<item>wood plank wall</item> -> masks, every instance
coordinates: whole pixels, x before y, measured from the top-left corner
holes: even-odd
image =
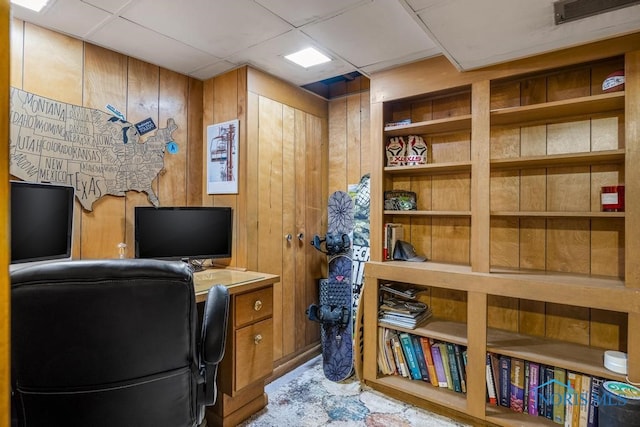
[[[329,194],[338,190],[347,191],[349,184],[357,184],[365,173],[371,173],[370,118],[369,80],[365,77],[358,77],[352,81],[333,84],[329,89],[329,93],[332,97],[329,101],[329,151],[328,190]]]
[[[177,154],[165,154],[165,167],[152,184],[162,206],[202,205],[202,95],[203,87],[202,82],[139,60],[15,19],[11,22],[11,86],[59,101],[104,110],[106,104],[114,105],[133,123],[151,117],[158,127],[165,127],[168,118],[174,118],[178,128],[173,134],[180,149]],[[151,205],[145,194],[129,190],[125,197],[105,196],[95,203],[91,212],[85,211],[77,201],[74,227],[74,258],[113,258],[118,256],[117,243],[127,242],[127,257],[134,257],[133,224],[134,206]]]
[[[0,180],[0,226],[3,230],[0,234],[0,427],[8,427],[10,423],[10,300],[9,259],[10,246],[9,239],[9,204],[8,200],[9,186],[8,180],[9,172],[9,131],[8,120],[0,120],[0,175],[6,177]],[[9,98],[10,64],[9,50],[10,44],[9,40],[10,34],[10,13],[9,0],[0,0],[0,117],[9,117]]]
[[[296,234],[304,229],[304,244],[313,233],[321,234],[326,227],[326,198],[328,194],[328,177],[332,176],[332,191],[357,183],[361,175],[369,171],[368,121],[369,99],[367,79],[357,79],[335,100],[331,120],[327,116],[327,101],[252,69],[253,85],[250,89],[247,82],[248,68],[243,67],[212,79],[202,82],[79,40],[15,19],[11,23],[11,86],[64,102],[100,109],[108,103],[122,110],[128,120],[134,122],[151,117],[158,126],[166,126],[166,118],[173,117],[178,125],[175,137],[180,149],[177,155],[165,155],[165,169],[152,184],[163,205],[231,206],[234,210],[234,241],[232,258],[220,261],[228,266],[258,269],[273,265],[273,252],[265,243],[275,235],[282,242],[282,230],[261,239],[258,234],[259,207],[262,194],[259,190],[261,160],[257,157],[259,136],[265,129],[247,127],[247,123],[266,123],[274,118],[262,107],[274,99],[284,115],[283,123],[293,124],[294,139],[301,141],[292,155],[281,160],[298,164],[305,160],[305,184],[296,188],[297,199],[305,198],[306,209],[301,210],[295,201],[287,204],[277,218]],[[281,300],[281,311],[276,316],[282,330],[277,334],[276,359],[284,359],[319,342],[318,326],[307,322],[303,308],[318,300],[315,279],[327,275],[324,259],[304,245],[292,258],[295,262],[273,272],[286,275],[287,284],[276,290],[276,297]],[[135,206],[150,205],[144,194],[128,191],[126,197],[105,196],[96,203],[92,212],[85,211],[76,203],[73,258],[108,258],[117,256],[117,244],[123,241],[128,244],[127,255],[133,257],[133,212]],[[206,195],[205,137],[207,125],[240,118],[240,148],[239,195]],[[283,182],[297,181],[300,177],[285,167]],[[327,140],[332,141],[333,162],[329,168]],[[286,330],[292,322],[296,325],[296,334],[287,334]],[[295,281],[307,284],[296,292]],[[261,215],[267,215],[269,211],[263,208]],[[327,138],[329,125],[332,137]],[[295,215],[288,213],[293,207]]]

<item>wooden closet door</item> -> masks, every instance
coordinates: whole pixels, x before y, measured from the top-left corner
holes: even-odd
[[[260,96],[258,102],[258,179],[259,183],[258,220],[258,270],[279,275],[281,279],[274,287],[274,361],[293,355],[319,340],[318,326],[307,319],[305,312],[308,305],[317,301],[317,279],[321,277],[323,257],[309,243],[311,236],[316,233],[321,233],[322,209],[321,161],[323,128],[321,119],[305,112],[265,97]]]

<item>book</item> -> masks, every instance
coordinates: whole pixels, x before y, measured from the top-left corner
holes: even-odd
[[[591,377],[591,384],[588,415],[587,424],[588,427],[598,427],[598,409],[600,398],[601,387],[604,379],[597,377]]]
[[[454,349],[458,367],[461,386],[462,392],[466,394],[466,350],[463,350],[462,346],[458,345],[459,344],[454,344]]]
[[[379,354],[380,358],[378,360],[379,365],[382,365],[381,369],[380,369],[383,374],[389,375],[393,375],[397,374],[395,362],[392,349],[390,345],[390,338],[391,330],[387,329],[388,328],[379,327]]]
[[[575,379],[573,387],[572,385],[573,391],[572,410],[571,423],[571,427],[578,427],[579,423],[580,412],[581,394],[581,389],[582,375],[578,373],[575,373]],[[565,425],[566,423],[566,413],[565,415]]]
[[[397,334],[393,334],[395,335],[391,337],[392,346],[397,363],[399,372],[401,376],[406,377],[410,377],[407,365],[405,360],[403,351],[401,345],[400,340]]]
[[[564,401],[565,406],[564,410],[565,412],[564,427],[572,427],[573,425],[574,409],[577,395],[576,386],[577,377],[580,375],[571,371],[567,371],[566,375],[567,383],[567,388]],[[579,409],[575,413],[579,413]],[[578,388],[579,391],[579,385]]]
[[[491,366],[496,389],[496,397],[498,400],[498,404],[499,406],[499,401],[500,379],[500,367],[499,356],[495,353],[490,353],[491,362]]]
[[[532,362],[528,362],[529,370],[529,380],[528,387],[529,391],[528,396],[528,414],[534,416],[538,416],[538,396],[539,392],[538,388],[539,384],[540,366],[538,363]]]
[[[567,390],[566,383],[566,370],[559,367],[554,367],[554,378],[552,398],[554,402],[553,409],[553,421],[558,424],[564,424],[565,418],[565,407],[564,400],[559,399],[559,396],[564,396]],[[555,402],[559,401],[559,403]]]
[[[428,338],[424,337],[420,337],[420,343],[422,347],[426,362],[429,375],[429,380],[433,386],[438,387],[439,385],[435,367],[432,354],[430,343]]]
[[[491,364],[492,364],[491,355],[487,352],[486,361],[486,369],[485,376],[486,374],[487,396],[489,404],[494,405],[498,405],[497,398],[496,386],[493,371]]]
[[[377,359],[378,369],[381,373],[386,375],[390,375],[390,369],[386,354],[385,343],[385,328],[381,327],[378,327],[378,342]]]
[[[582,375],[581,383],[580,404],[579,427],[588,427],[588,419],[589,407],[591,388],[591,377],[588,375]]]
[[[438,386],[441,387],[448,388],[447,377],[445,373],[442,356],[440,351],[440,347],[434,342],[431,339],[429,342],[431,347],[434,364],[438,381]]]
[[[410,337],[408,333],[402,331],[399,336],[402,348],[408,368],[409,376],[411,379],[415,379],[419,380],[422,378],[416,357]]]
[[[551,366],[545,365],[541,367],[541,377],[540,381],[541,393],[539,396],[539,415],[551,420],[553,419],[553,390],[554,368]]]
[[[415,317],[408,316],[396,314],[386,313],[382,314],[379,318],[379,323],[394,327],[401,327],[409,329],[414,329],[424,323],[430,318],[432,314],[431,310],[427,310]]]
[[[385,239],[383,245],[383,254],[387,260],[391,260],[393,257],[393,250],[395,246],[395,242],[398,240],[403,240],[404,236],[404,232],[403,225],[399,223],[386,223],[384,231],[385,231]]]
[[[391,339],[394,332],[384,327],[385,331],[385,348],[386,352],[385,353],[391,370],[393,375],[401,375],[399,369],[399,365],[396,360]]]
[[[509,401],[509,405],[512,410],[516,412],[524,412],[524,363],[523,359],[513,358],[511,360],[510,378]]]
[[[523,402],[523,413],[528,413],[529,391],[529,386],[530,378],[529,380],[530,370],[530,362],[528,361],[524,361],[524,379]]]
[[[406,288],[397,287],[390,283],[385,283],[380,285],[380,290],[383,291],[388,292],[396,296],[399,296],[406,299],[414,300],[419,292],[419,290],[415,288]]]
[[[445,346],[447,351],[449,368],[450,370],[453,386],[453,391],[461,393],[462,391],[459,371],[458,362],[455,353],[455,348],[453,343],[446,343]]]
[[[421,374],[422,380],[426,381],[430,381],[428,369],[425,355],[423,351],[422,346],[420,341],[420,337],[415,335],[411,335],[411,339],[413,347]]]
[[[507,356],[501,355],[499,359],[499,364],[500,368],[499,375],[499,383],[500,387],[498,391],[498,397],[499,405],[505,407],[510,408],[510,386],[511,364],[511,358]]]
[[[441,342],[434,345],[439,347],[442,361],[443,368],[445,376],[447,382],[447,386],[450,390],[454,390],[454,386],[453,379],[451,373],[451,366],[450,368],[448,353],[446,343]]]

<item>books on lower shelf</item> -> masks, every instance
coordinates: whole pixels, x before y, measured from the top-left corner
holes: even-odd
[[[398,375],[413,380],[426,382],[436,387],[446,388],[461,393],[466,393],[466,346],[440,341],[381,326],[378,329],[378,344],[379,348],[378,367],[380,372],[385,375]]]
[[[516,412],[520,412],[533,416],[544,417],[566,427],[597,427],[597,414],[599,402],[600,388],[605,379],[557,367],[546,365],[521,359],[487,352],[486,361],[487,402],[491,405],[504,406]]]

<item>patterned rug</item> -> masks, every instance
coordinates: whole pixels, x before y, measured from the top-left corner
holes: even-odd
[[[322,358],[318,356],[267,387],[269,398],[269,405],[239,426],[244,427],[254,426],[259,427],[287,426],[306,427],[326,426],[409,427],[461,427],[466,425],[388,397],[365,386],[361,391],[361,386],[354,376],[347,380],[338,383],[327,380],[322,372]]]

